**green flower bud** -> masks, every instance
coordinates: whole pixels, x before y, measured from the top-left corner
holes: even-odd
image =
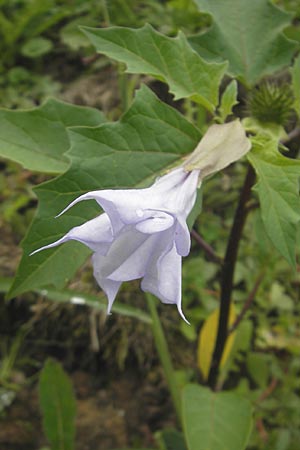
[[[261,123],[271,123],[284,126],[290,117],[294,100],[292,91],[289,85],[278,85],[273,82],[265,82],[253,90],[250,95],[248,101],[248,110],[251,116]]]

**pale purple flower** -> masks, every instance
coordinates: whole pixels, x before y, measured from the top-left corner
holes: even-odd
[[[94,252],[92,258],[95,277],[99,285],[108,297],[108,312],[110,312],[113,303],[122,282],[142,278],[141,289],[157,296],[163,303],[176,304],[179,312],[184,319],[181,306],[181,270],[182,256],[187,256],[190,250],[190,235],[186,222],[195,202],[200,170],[187,171],[180,167],[171,171],[157,180],[151,187],[143,189],[109,190],[102,190],[89,192],[77,198],[58,215],[60,215],[80,201],[95,199],[105,212],[97,217],[79,226],[72,228],[67,234],[57,241],[37,250],[33,253],[56,246],[70,240],[76,240],[86,245]]]
[[[60,215],[80,201],[93,199],[103,208],[104,213],[80,226],[75,227],[59,240],[37,250],[33,253],[56,246],[70,240],[76,240],[86,245],[94,252],[92,258],[95,278],[108,297],[108,311],[109,313],[122,282],[142,278],[141,289],[155,295],[164,303],[176,304],[179,312],[184,319],[181,306],[181,268],[182,256],[187,256],[190,249],[190,235],[186,222],[195,202],[197,187],[205,177],[221,170],[247,153],[252,146],[240,122],[237,120],[233,122],[209,127],[194,151],[186,160],[183,166],[176,168],[160,178],[148,189],[106,190],[89,192],[75,199]]]

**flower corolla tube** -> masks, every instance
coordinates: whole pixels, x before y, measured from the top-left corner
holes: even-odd
[[[182,312],[181,301],[181,273],[182,257],[187,256],[190,250],[190,234],[186,221],[195,203],[200,170],[187,171],[182,167],[178,167],[156,180],[152,186],[142,189],[110,190],[100,190],[89,192],[77,198],[62,211],[59,216],[78,202],[94,199],[102,208],[105,212],[81,225],[73,228],[62,238],[33,252],[32,254],[61,244],[70,240],[76,240],[88,246],[93,252],[92,260],[95,278],[108,298],[108,312],[110,312],[113,303],[122,282],[142,278],[141,287],[143,291],[152,293],[164,303],[176,304],[180,314],[186,320]]]

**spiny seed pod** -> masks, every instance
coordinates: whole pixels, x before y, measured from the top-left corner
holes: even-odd
[[[248,110],[251,116],[260,122],[265,123],[273,123],[281,125],[285,125],[290,116],[293,103],[293,94],[289,85],[282,85],[280,86],[274,83],[269,82],[265,82],[253,90],[248,99]]]

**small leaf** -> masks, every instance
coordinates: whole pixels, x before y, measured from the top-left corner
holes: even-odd
[[[255,383],[261,388],[265,388],[267,384],[270,373],[270,358],[268,358],[269,355],[264,354],[256,352],[249,352],[247,356],[246,365],[250,376]]]
[[[227,86],[223,94],[221,99],[221,103],[219,109],[220,119],[221,117],[222,122],[225,122],[226,118],[231,114],[232,114],[232,109],[237,103],[238,105],[237,97],[238,89],[236,80],[232,80]]]
[[[200,331],[198,345],[198,366],[202,374],[204,379],[207,380],[209,373],[211,362],[216,340],[218,326],[219,316],[219,308],[212,312],[206,320]],[[221,369],[225,365],[230,355],[234,342],[236,332],[232,332],[227,338],[226,343],[222,357],[220,365]],[[232,304],[231,306],[229,318],[229,326],[233,324],[236,318],[235,310]]]
[[[292,81],[292,85],[294,97],[294,108],[299,118],[300,118],[300,55],[297,55],[299,56],[295,59],[293,67],[291,69]]]
[[[228,63],[219,64],[206,62],[192,49],[183,33],[179,33],[176,38],[170,38],[157,32],[150,25],[146,25],[142,28],[136,29],[117,27],[101,29],[82,27],[82,29],[99,52],[127,65],[127,71],[131,73],[147,74],[166,82],[170,88],[170,92],[175,95],[175,100],[191,97],[195,101],[205,106],[209,110],[213,112],[217,104],[219,85]]]
[[[43,415],[43,424],[45,433],[51,446],[51,450],[74,450],[75,426],[76,403],[72,385],[69,378],[64,372],[60,364],[48,358],[41,373],[39,387],[40,403]]]
[[[296,249],[298,224],[300,220],[299,182],[300,172],[300,161],[284,157],[279,152],[277,148],[277,141],[268,139],[263,137],[252,138],[253,148],[247,157],[258,175],[258,181],[254,189],[257,191],[260,203],[262,220],[268,236],[273,244],[286,259],[295,269],[296,263],[295,253]]]
[[[29,40],[22,46],[21,50],[21,54],[26,57],[31,58],[36,58],[48,53],[52,50],[53,46],[53,42],[48,39],[41,37],[36,37]]]
[[[289,64],[298,44],[288,39],[283,35],[283,31],[291,22],[292,16],[277,7],[267,0],[219,0],[194,0],[201,12],[205,12],[211,14],[213,18],[213,25],[207,32],[191,37],[189,41],[202,57],[214,61],[229,61],[229,73],[249,85],[255,85],[263,76],[276,72]]]
[[[92,26],[97,25],[97,20],[92,18],[88,16],[84,17],[81,16],[69,22],[61,29],[60,34],[61,39],[64,44],[68,46],[71,50],[77,51],[81,48],[91,46],[90,42],[83,32],[80,30],[79,26],[82,25]]]
[[[239,120],[235,120],[235,121],[225,124],[210,126],[194,151],[185,162],[184,166],[187,170],[200,169],[200,177],[201,179],[223,169],[243,156],[251,149],[251,142],[246,136],[245,131]]]
[[[104,122],[104,118],[103,114],[95,109],[76,106],[53,99],[49,99],[42,106],[35,109],[24,111],[11,111],[4,109],[0,111],[0,156],[14,161],[20,164],[26,169],[48,173],[60,173],[65,171],[69,165],[68,159],[64,155],[69,148],[70,144],[66,129],[67,127],[76,126],[95,126]]]
[[[178,431],[174,429],[164,429],[164,430],[156,434],[156,439],[161,450],[186,450],[186,449],[185,441],[183,433]]]
[[[248,442],[252,426],[252,409],[250,403],[235,393],[227,392],[212,392],[208,388],[192,384],[185,386],[183,393],[183,422],[188,450],[244,450]]]

